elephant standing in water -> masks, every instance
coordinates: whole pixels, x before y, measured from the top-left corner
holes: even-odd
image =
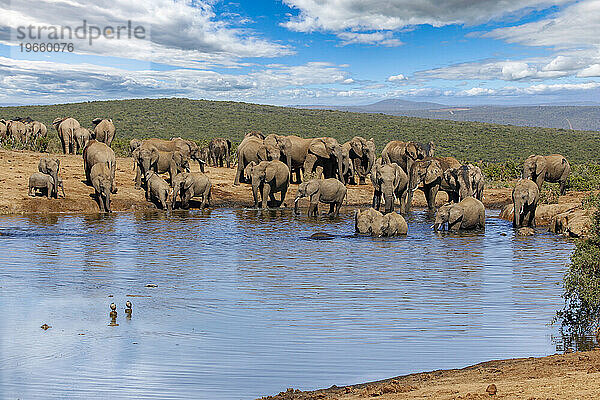
[[[525,227],[535,227],[535,214],[540,194],[539,189],[536,183],[528,179],[520,179],[517,183],[512,193],[512,198],[514,206],[513,215],[513,227],[518,228]]]
[[[189,173],[185,172],[179,174],[174,178],[173,185],[173,191],[171,207],[174,209],[178,194],[180,195],[181,207],[185,209],[189,208],[189,201],[194,197],[202,197],[201,209],[210,206],[211,194],[211,189],[212,185],[208,177],[202,173],[193,172]]]
[[[427,203],[429,211],[435,210],[435,201],[437,194],[440,189],[448,193],[448,199],[452,198],[454,189],[451,188],[443,178],[443,174],[447,169],[460,167],[460,162],[452,157],[432,157],[415,161],[412,166],[409,176],[408,194],[406,205],[406,213],[410,210],[413,194],[417,189],[420,183],[424,184],[422,190],[423,190]]]
[[[560,194],[564,196],[566,189],[566,183],[571,170],[570,164],[569,163],[564,156],[557,154],[545,156],[537,155],[531,155],[524,161],[522,178],[534,181],[537,185],[540,192],[543,182],[546,181],[552,183],[559,182],[560,186]]]
[[[39,160],[38,167],[38,171],[51,177],[53,185],[51,193],[48,193],[48,196],[51,197],[58,198],[58,184],[59,182],[58,173],[60,166],[60,160],[57,158],[45,157]]]
[[[463,200],[455,204],[447,204],[439,208],[436,214],[434,226],[434,230],[439,230],[439,228],[446,224],[448,225],[448,231],[480,229],[485,229],[485,208],[482,202],[472,197],[468,197]]]
[[[374,189],[372,208],[379,210],[382,196],[384,200],[384,213],[389,213],[394,211],[394,203],[396,197],[400,202],[400,207],[401,213],[406,213],[406,204],[408,193],[408,178],[406,174],[396,163],[381,165],[381,159],[378,159],[373,167],[371,171],[371,179]]]
[[[250,162],[244,170],[244,174],[247,180],[251,182],[254,201],[254,205],[257,209],[259,205],[259,192],[261,197],[261,208],[267,208],[267,202],[269,198],[274,203],[276,207],[280,207],[283,203],[288,189],[290,174],[287,165],[277,159],[272,161],[263,161],[258,164],[254,162]],[[281,200],[277,202],[274,196],[277,192],[281,193]]]
[[[94,137],[97,141],[102,142],[106,144],[110,147],[113,140],[115,136],[116,129],[111,119],[96,118],[92,122],[94,125]]]
[[[108,164],[104,162],[100,162],[93,165],[90,170],[89,175],[92,187],[94,188],[96,198],[101,212],[111,212],[111,192],[114,185],[112,172]]]
[[[156,204],[160,204],[163,210],[169,210],[171,205],[168,201],[170,191],[171,187],[165,180],[153,171],[149,171],[146,176],[146,183],[147,187],[146,194],[146,200],[151,201]]]
[[[310,197],[310,203],[308,209],[308,216],[318,216],[318,202],[330,204],[329,216],[339,216],[339,212],[347,193],[347,188],[338,180],[334,178],[327,179],[316,179],[301,183],[298,188],[296,197],[294,203],[294,213],[298,215],[298,203],[301,198]]]
[[[384,215],[373,208],[361,212],[360,210],[355,210],[354,214],[355,226],[355,232],[363,234],[369,234],[376,237],[389,236],[406,235],[408,231],[408,226],[404,218],[397,213],[393,212]]]
[[[471,164],[464,164],[457,168],[450,168],[444,171],[444,180],[448,187],[447,194],[448,192],[449,201],[456,203],[468,197],[474,197],[481,201],[483,196],[484,184],[484,178],[480,168]]]
[[[75,139],[75,130],[80,127],[80,123],[76,119],[68,117],[69,118],[57,118],[53,121],[53,125],[57,131],[60,140],[62,145],[63,153],[66,154],[76,154],[75,147],[76,146]]]
[[[352,184],[365,184],[366,178],[371,172],[371,170],[375,162],[376,154],[376,148],[373,139],[367,140],[359,136],[357,136],[342,145],[343,150],[348,153],[348,155],[351,160],[354,173],[349,180],[345,181]]]

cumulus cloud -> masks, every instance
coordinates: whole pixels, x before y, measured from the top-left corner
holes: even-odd
[[[387,81],[392,82],[399,82],[406,81],[407,79],[403,74],[400,74],[396,75],[388,76]]]
[[[393,38],[393,33],[391,32],[357,33],[359,32],[341,32],[336,35],[342,40],[341,45],[358,44],[365,44],[380,45],[390,47],[395,47],[399,46],[403,44],[400,40]]]

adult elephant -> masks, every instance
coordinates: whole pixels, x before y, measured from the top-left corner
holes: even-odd
[[[59,180],[58,175],[60,164],[60,160],[57,158],[45,157],[39,160],[38,167],[38,171],[45,174],[49,175],[52,179],[53,183],[52,193],[48,193],[48,197],[53,196],[51,197],[58,198],[58,186]]]
[[[116,129],[113,123],[112,119],[97,118],[91,121],[94,126],[94,137],[96,141],[102,142],[110,146],[115,136]]]
[[[13,145],[16,143],[27,144],[28,129],[24,122],[14,120],[10,120],[12,121],[8,121],[7,128],[7,133],[11,138]]]
[[[135,188],[141,188],[142,178],[146,179],[149,172],[153,172],[158,174],[165,173],[169,173],[171,185],[174,185],[174,178],[177,174],[189,171],[189,159],[177,150],[173,151],[163,151],[159,150],[154,146],[148,143],[144,143],[135,150],[133,156],[136,163],[136,169]]]
[[[447,190],[449,201],[456,203],[468,197],[474,197],[481,201],[482,200],[484,185],[484,178],[480,168],[471,164],[464,164],[457,168],[450,168],[444,171],[444,180],[450,189]]]
[[[199,146],[193,141],[183,139],[179,137],[169,140],[154,138],[144,140],[142,143],[152,145],[161,151],[171,152],[178,151],[185,157],[198,162],[202,171],[203,171],[206,160],[201,157],[201,152]]]
[[[512,198],[514,206],[513,215],[513,227],[520,228],[524,226],[531,227],[535,227],[535,214],[540,195],[538,186],[532,181],[528,179],[520,179],[517,183],[512,193]]]
[[[306,157],[308,153],[308,149],[311,143],[312,139],[308,138],[303,138],[292,135],[286,137],[289,139],[291,145],[291,149],[289,152],[291,160],[290,172],[293,177],[295,172],[296,178],[295,182],[291,176],[291,182],[294,183],[298,183],[302,182],[302,178],[304,170],[304,162],[306,161]]]
[[[232,144],[229,139],[219,138],[213,138],[209,144],[210,157],[214,166],[217,167],[223,167],[226,162],[227,168],[230,168],[231,160],[231,150]]]
[[[344,175],[345,171],[343,167],[342,156],[342,150],[341,146],[336,139],[329,137],[311,139],[307,150],[307,154],[303,165],[304,173],[307,179],[320,178],[322,173],[325,179],[332,178],[337,178],[345,185]]]
[[[6,141],[7,137],[7,122],[3,119],[1,119],[0,122],[0,142],[2,142]]]
[[[175,208],[177,197],[180,196],[181,202],[180,201],[181,207],[185,209],[189,208],[189,201],[194,197],[202,197],[202,201],[200,207],[202,209],[210,206],[211,196],[211,189],[212,185],[208,177],[202,173],[194,172],[188,173],[180,173],[174,178],[173,187],[173,192],[171,208]]]
[[[117,192],[115,180],[116,164],[115,152],[106,144],[93,139],[91,139],[83,151],[84,169],[87,183],[92,185],[90,174],[92,167],[96,164],[102,163],[105,164],[109,172],[110,186],[110,190],[113,194]]]
[[[545,181],[553,183],[559,182],[560,186],[560,194],[564,196],[566,189],[566,183],[571,170],[570,164],[565,157],[559,154],[554,154],[546,156],[536,155],[531,155],[524,161],[522,177],[525,179],[530,179],[536,183],[540,192],[543,182]]]
[[[76,154],[75,147],[76,146],[75,139],[75,130],[80,127],[79,122],[73,118],[70,117],[66,118],[56,118],[52,123],[55,128],[57,132],[62,145],[63,153],[66,154]]]
[[[308,216],[318,216],[318,206],[319,202],[330,204],[329,216],[339,216],[339,212],[347,193],[347,188],[339,180],[332,178],[327,179],[315,179],[301,183],[298,187],[297,193],[294,202],[294,214],[298,214],[298,203],[301,198],[309,197],[310,201],[308,209]]]
[[[289,185],[289,178],[290,174],[287,165],[278,160],[271,161],[263,161],[258,164],[250,162],[244,170],[244,174],[247,180],[251,181],[254,205],[257,209],[259,205],[259,192],[261,197],[261,208],[267,208],[268,199],[275,203],[275,207],[279,207],[283,204]],[[281,194],[281,200],[277,201],[273,195],[278,192]]]
[[[74,139],[76,147],[76,153],[79,153],[79,149],[83,152],[83,150],[92,138],[93,136],[92,132],[86,128],[80,127],[75,129],[74,134]]]
[[[449,200],[453,194],[453,189],[449,187],[443,177],[444,172],[448,169],[460,167],[460,162],[452,157],[430,157],[422,160],[418,160],[414,162],[410,170],[407,201],[406,206],[406,212],[408,212],[411,206],[413,194],[422,182],[423,187],[422,189],[425,195],[429,211],[435,210],[435,201],[437,194],[440,189],[447,192]]]
[[[397,140],[387,143],[382,152],[382,159],[384,164],[395,162],[394,163],[398,164],[408,175],[414,162],[425,158],[425,152],[421,145],[415,142],[410,142],[396,141]]]
[[[35,141],[38,137],[46,137],[47,135],[47,129],[46,125],[36,120],[34,120],[28,124],[29,134],[31,138],[31,140]]]
[[[449,231],[453,231],[479,229],[485,229],[485,208],[482,202],[472,197],[468,197],[458,203],[454,204],[448,204],[441,207],[437,210],[434,226],[434,230],[438,230],[446,224]]]
[[[266,145],[271,146],[278,148],[280,152],[280,156],[279,160],[286,164],[290,172],[290,176],[291,178],[292,164],[292,150],[293,146],[292,141],[289,136],[285,136],[274,134],[270,134],[264,138],[264,142]]]
[[[252,162],[258,164],[263,161],[279,160],[280,152],[278,148],[265,144],[264,140],[252,135],[247,134],[237,149],[238,166],[234,180],[234,185],[239,185],[240,182],[245,183],[250,183],[243,174],[245,167]]]
[[[347,151],[352,162],[355,176],[351,181],[352,184],[365,184],[366,178],[370,173],[376,158],[376,147],[372,138],[368,140],[359,136],[355,136],[355,137],[341,146]],[[358,178],[358,182],[355,182],[354,178]]]
[[[405,172],[396,163],[386,164],[384,166],[379,158],[371,170],[371,181],[374,188],[372,207],[377,210],[379,210],[382,196],[384,200],[384,213],[390,213],[394,211],[394,203],[396,197],[400,202],[400,207],[401,213],[406,213],[406,204],[408,193],[408,178]]]

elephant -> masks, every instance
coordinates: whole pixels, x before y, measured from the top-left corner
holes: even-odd
[[[147,179],[146,175],[150,170],[158,174],[168,172],[170,177],[170,182],[173,183],[173,178],[179,173],[189,171],[189,159],[184,156],[179,150],[171,151],[163,151],[159,150],[153,145],[144,142],[141,146],[134,150],[134,160],[136,160],[136,170],[135,187],[139,189],[142,184],[142,178]]]
[[[435,149],[435,145],[433,141],[429,141],[426,145],[422,145],[420,146],[424,149],[425,157],[434,157]]]
[[[28,137],[29,131],[27,125],[21,121],[15,120],[10,120],[7,124],[7,133],[11,138],[13,146],[17,143],[22,144],[28,144]]]
[[[245,183],[249,183],[243,173],[244,170],[249,163],[253,162],[257,164],[263,161],[279,160],[280,154],[280,150],[272,145],[265,144],[263,139],[260,139],[253,135],[247,134],[237,149],[238,166],[234,180],[234,185],[239,185],[240,182]]]
[[[28,183],[28,196],[35,196],[36,189],[46,193],[46,197],[50,199],[50,197],[54,191],[54,183],[53,178],[49,175],[38,171],[33,173],[30,177]],[[63,181],[59,176],[58,181],[58,186],[62,191],[63,199],[65,196],[64,188]]]
[[[7,137],[7,122],[3,119],[1,119],[0,122],[0,142],[2,142],[6,141]]]
[[[339,216],[339,212],[347,193],[347,188],[338,179],[332,178],[327,179],[315,179],[304,182],[299,185],[294,202],[294,213],[298,215],[298,203],[301,198],[310,197],[310,203],[308,209],[308,216],[318,216],[318,202],[330,204],[329,216]]]
[[[47,135],[47,129],[46,125],[38,121],[33,120],[35,121],[29,122],[31,123],[26,124],[28,129],[28,134],[29,138],[28,141],[30,140],[34,142],[39,137],[46,137]]]
[[[209,160],[211,160],[211,156],[209,147],[207,146],[200,148],[198,151],[198,157],[205,161],[204,163],[200,163],[200,171],[204,173],[205,171],[205,164],[209,163]],[[231,159],[231,155],[230,153],[230,157]]]
[[[287,166],[290,172],[290,176],[291,178],[292,164],[292,154],[291,154],[293,146],[292,141],[290,137],[279,135],[274,134],[270,134],[264,138],[264,144],[275,147],[279,149],[280,153],[280,161],[284,162]]]
[[[115,136],[116,129],[113,123],[112,119],[97,118],[91,121],[94,126],[94,137],[97,141],[102,142],[106,144],[110,147],[113,140]]]
[[[101,212],[111,212],[111,197],[112,189],[114,186],[114,177],[113,172],[108,164],[104,162],[99,162],[92,166],[89,173],[90,182],[95,191],[95,195]]]
[[[52,179],[53,183],[53,189],[49,196],[56,198],[58,197],[58,191],[57,191],[59,179],[58,174],[60,166],[60,160],[57,158],[45,157],[41,158],[38,164],[38,171],[45,174],[49,175]]]
[[[383,219],[383,214],[374,208],[370,208],[364,211],[361,211],[357,209],[354,210],[355,232],[362,234],[372,234],[373,230],[374,224],[382,225]],[[379,227],[375,229],[382,229]]]
[[[130,154],[133,154],[133,151],[141,146],[142,142],[141,140],[135,138],[130,140],[129,145]]]
[[[231,159],[230,161],[232,144],[229,139],[219,138],[213,138],[209,144],[210,157],[212,164],[216,167],[223,167],[225,162],[227,164],[227,168],[230,168],[231,164]]]
[[[254,201],[254,207],[258,209],[259,203],[258,196],[260,192],[261,200],[261,208],[267,208],[267,202],[269,198],[275,205],[275,207],[279,207],[283,204],[288,189],[290,174],[287,165],[277,159],[272,161],[263,161],[258,164],[252,161],[244,168],[244,173],[246,180],[251,181]],[[281,200],[276,202],[274,194],[278,192],[281,193]]]
[[[485,229],[485,208],[482,202],[472,197],[468,197],[455,204],[447,204],[439,208],[435,217],[434,230],[437,231],[446,223],[449,231],[469,230],[478,229]]]
[[[564,195],[566,191],[566,183],[571,170],[570,164],[565,157],[559,154],[555,154],[546,156],[536,155],[531,155],[524,161],[523,168],[522,178],[526,179],[530,179],[536,183],[540,192],[544,181],[554,183],[559,181],[560,187],[560,194]]]
[[[401,213],[406,212],[406,202],[408,194],[408,177],[401,167],[394,163],[387,164],[383,165],[380,157],[375,163],[371,170],[371,181],[374,188],[372,207],[377,210],[379,210],[382,196],[384,199],[384,213],[390,213],[394,211],[394,202],[396,197],[400,202],[400,207]]]
[[[406,205],[406,213],[411,208],[413,194],[417,189],[420,183],[423,183],[423,189],[429,210],[432,211],[435,209],[435,201],[437,194],[440,189],[448,193],[448,199],[452,198],[454,191],[443,178],[443,174],[447,169],[460,167],[460,162],[452,157],[433,157],[415,161],[412,166],[410,171],[409,178],[408,193]]]
[[[202,197],[201,209],[210,206],[211,194],[211,189],[212,185],[208,177],[202,173],[192,172],[189,173],[185,172],[175,176],[173,183],[173,191],[171,207],[175,208],[176,199],[179,194],[181,207],[185,209],[189,208],[189,202],[192,197]]]
[[[540,195],[540,192],[537,184],[529,179],[520,179],[517,183],[512,192],[512,198],[514,206],[513,215],[513,227],[517,228],[526,227],[535,228],[535,214]]]
[[[342,146],[342,168],[344,172],[343,175],[344,181],[348,183],[355,183],[355,170],[354,164],[350,156],[350,148],[348,147]]]
[[[74,153],[79,153],[79,149],[83,152],[83,150],[92,138],[94,134],[86,128],[79,127],[74,130],[74,139],[76,148]]]
[[[101,163],[106,164],[109,172],[110,192],[114,194],[117,190],[115,181],[116,163],[115,153],[109,146],[104,143],[91,139],[83,151],[84,169],[86,177],[86,181],[90,184],[92,184],[90,176],[91,168],[96,164]]]
[[[246,133],[244,137],[244,138],[251,137],[255,137],[259,139],[264,140],[265,138],[264,134],[261,133],[263,132],[257,131],[251,131],[247,133]]]
[[[376,147],[372,138],[368,140],[356,135],[355,137],[341,146],[347,151],[352,162],[355,175],[349,182],[353,184],[365,184],[367,176],[370,174],[376,158]],[[358,182],[354,181],[357,176]]]
[[[464,164],[457,168],[450,168],[444,171],[444,180],[450,189],[447,190],[449,201],[456,203],[468,197],[474,197],[481,201],[482,200],[484,185],[484,178],[480,168],[471,164]]]
[[[62,145],[63,153],[66,154],[75,154],[75,139],[74,133],[76,129],[80,127],[79,122],[73,118],[70,117],[66,118],[57,118],[53,121],[53,125],[57,131],[60,140]]]
[[[342,161],[342,150],[341,146],[336,139],[329,137],[312,138],[309,143],[305,160],[303,166],[304,173],[306,179],[319,179],[322,173],[325,179],[336,177],[345,185],[344,176],[345,172]]]
[[[381,156],[384,164],[395,162],[397,164],[408,174],[409,174],[414,162],[425,158],[425,152],[421,145],[415,142],[411,142],[395,141],[397,140],[387,143],[382,152]]]
[[[201,171],[203,171],[206,160],[201,157],[200,153],[200,149],[194,141],[183,139],[178,137],[168,140],[153,138],[144,140],[142,144],[150,144],[154,146],[159,150],[168,152],[179,151],[185,158],[197,161],[199,163]]]
[[[297,183],[301,183],[304,170],[304,164],[308,152],[308,148],[310,144],[312,139],[301,138],[297,136],[292,135],[287,137],[287,139],[291,145],[291,149],[289,151],[289,155],[291,160],[289,164],[290,172],[293,176],[294,172],[296,176],[295,182],[294,181],[293,177],[290,178],[290,182]]]
[[[169,210],[171,205],[168,201],[169,196],[170,188],[169,184],[161,177],[153,171],[149,171],[146,175],[147,188],[146,195],[146,199],[155,203],[159,203],[163,210]]]

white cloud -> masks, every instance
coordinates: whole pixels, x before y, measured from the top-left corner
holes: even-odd
[[[407,79],[403,74],[400,74],[396,75],[388,76],[387,81],[392,82],[397,82],[406,81]]]
[[[381,46],[394,47],[400,46],[403,44],[400,40],[393,38],[392,32],[377,32],[369,33],[347,32],[341,32],[336,35],[342,40],[341,45],[360,44],[383,45]]]
[[[577,75],[579,77],[600,77],[600,64],[594,64],[580,71]]]

